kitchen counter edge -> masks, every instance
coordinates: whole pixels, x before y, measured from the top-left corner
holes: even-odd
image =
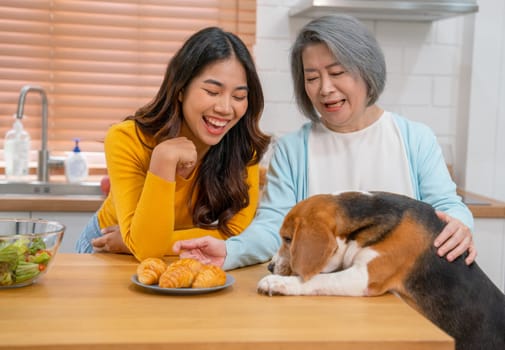
[[[63,212],[93,212],[99,209],[105,197],[101,196],[61,196],[39,195],[30,196],[28,195],[0,195],[0,211],[6,212],[13,211],[40,211]],[[476,202],[482,202],[479,204],[467,204],[475,218],[505,218],[505,203],[494,199],[462,190],[458,190],[458,194],[462,196],[470,196]]]

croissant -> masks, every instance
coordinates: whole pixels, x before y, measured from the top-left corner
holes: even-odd
[[[140,263],[137,267],[137,275],[139,282],[150,285],[158,283],[159,278],[166,269],[168,265],[162,259],[158,258],[147,258]]]
[[[220,286],[226,284],[226,273],[220,268],[216,266],[212,265],[202,265],[202,266],[199,272],[196,276],[191,287],[196,288],[208,288]]]
[[[160,276],[159,281],[159,287],[164,288],[184,288],[191,287],[194,280],[196,274],[193,272],[189,266],[180,264],[175,265],[170,264],[167,268],[164,273]]]
[[[177,260],[170,264],[170,266],[174,267],[181,266],[186,266],[190,268],[193,272],[196,275],[199,271],[203,265],[202,263],[195,259],[189,258],[183,258],[178,260]]]

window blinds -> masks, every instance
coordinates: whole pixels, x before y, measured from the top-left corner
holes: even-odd
[[[48,95],[49,107],[48,138],[50,152],[71,151],[74,138],[80,138],[81,149],[91,152],[103,151],[102,141],[109,126],[134,112],[154,96],[162,80],[166,65],[174,53],[191,34],[206,26],[218,26],[238,34],[251,49],[255,41],[256,1],[252,0],[88,0],[2,0],[0,7],[0,145],[3,150],[3,137],[13,124],[20,90],[23,85],[29,84],[42,86]],[[23,124],[32,137],[32,149],[39,149],[41,134],[41,110],[40,95],[31,92],[26,99]]]

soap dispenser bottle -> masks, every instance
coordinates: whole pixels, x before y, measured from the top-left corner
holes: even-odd
[[[5,172],[7,180],[12,181],[26,181],[28,177],[29,171],[30,137],[23,127],[22,123],[20,118],[16,118],[12,129],[7,132],[5,137],[4,148]]]
[[[86,159],[82,154],[79,145],[79,139],[74,139],[75,145],[73,152],[69,154],[65,161],[65,172],[66,178],[69,183],[76,183],[84,181],[88,175],[88,167]]]

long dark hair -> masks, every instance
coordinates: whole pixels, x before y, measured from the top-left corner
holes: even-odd
[[[232,232],[227,224],[236,213],[249,205],[247,177],[247,166],[259,163],[271,139],[259,129],[259,121],[264,105],[263,90],[252,57],[242,40],[234,34],[215,27],[210,27],[201,30],[192,35],[172,58],[167,67],[163,81],[157,94],[153,100],[138,110],[135,115],[125,118],[134,120],[138,128],[145,134],[154,138],[156,144],[179,135],[183,120],[182,107],[178,99],[179,94],[209,64],[235,56],[243,66],[246,72],[248,91],[248,107],[246,112],[236,125],[228,131],[219,143],[211,147],[202,160],[193,191],[197,191],[192,208],[193,223],[198,227],[207,228],[217,228],[227,236],[231,236]]]

